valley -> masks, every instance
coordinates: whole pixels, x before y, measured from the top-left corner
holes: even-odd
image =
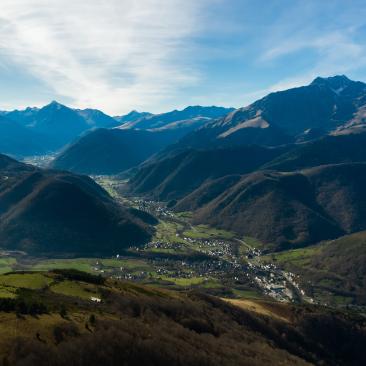
[[[366,214],[364,202],[366,137],[360,117],[364,107],[366,84],[339,75],[327,78],[316,78],[308,85],[270,94],[240,109],[194,106],[159,114],[132,112],[124,116],[111,117],[95,109],[76,109],[54,102],[43,107],[2,113],[5,127],[12,121],[22,124],[28,133],[44,133],[48,126],[54,125],[52,148],[41,149],[33,154],[16,153],[27,165],[1,154],[0,165],[3,178],[0,183],[2,261],[0,271],[43,271],[73,268],[119,280],[130,280],[143,285],[158,286],[183,292],[194,289],[227,299],[261,298],[293,303],[316,304],[365,310],[364,264],[357,256],[364,257],[363,232],[366,228]],[[65,118],[75,129],[59,136]],[[346,255],[351,265],[344,266],[340,258]],[[344,269],[342,274],[336,273],[337,266]],[[338,243],[346,243],[348,252]],[[325,260],[329,252],[333,260]]]
[[[82,1],[78,0],[2,0],[0,15],[0,366],[366,366],[366,1],[271,0],[267,1],[145,0]]]
[[[314,299],[308,297],[298,283],[299,279],[292,273],[278,268],[275,264],[262,261],[261,242],[249,237],[240,237],[235,233],[217,229],[204,225],[191,225],[191,212],[172,212],[163,203],[122,195],[124,182],[108,176],[96,176],[95,181],[100,184],[119,202],[152,215],[159,219],[154,237],[142,247],[136,247],[132,241],[127,252],[115,253],[114,257],[94,258],[66,258],[56,258],[48,259],[29,256],[23,253],[3,252],[0,267],[1,274],[12,271],[46,271],[54,269],[75,269],[116,279],[129,280],[142,284],[184,291],[192,289],[199,289],[209,294],[230,298],[270,298],[283,302],[300,302],[314,303]]]
[[[341,283],[336,280],[337,286],[323,286],[326,282],[321,271],[314,277],[310,268],[305,266],[307,255],[320,250],[321,244],[302,249],[271,254],[266,252],[266,245],[251,237],[203,225],[193,225],[191,212],[175,212],[167,208],[164,203],[134,197],[124,196],[126,181],[104,176],[93,178],[100,184],[117,200],[158,217],[159,221],[153,240],[141,248],[132,248],[129,254],[148,262],[157,269],[153,276],[147,273],[127,273],[124,277],[118,274],[118,270],[113,274],[122,278],[137,280],[143,283],[157,283],[162,286],[175,287],[181,290],[190,286],[202,289],[212,294],[224,294],[221,296],[236,298],[245,298],[249,297],[260,298],[266,297],[285,302],[294,302],[320,304],[357,309],[361,312],[365,311],[362,298],[357,299],[350,293],[340,291]],[[292,265],[291,258],[300,258]],[[294,257],[292,253],[300,253]],[[290,257],[289,261],[283,260]],[[359,291],[363,291],[360,286]]]

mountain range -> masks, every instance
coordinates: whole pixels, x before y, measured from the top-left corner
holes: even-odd
[[[151,158],[139,166],[136,173],[130,180],[131,191],[137,194],[144,194],[159,200],[180,199],[207,180],[227,175],[248,173],[259,170],[294,171],[324,165],[365,161],[366,153],[366,133],[330,135],[306,143],[290,144],[274,147],[255,145],[248,145],[229,147],[191,148],[170,148]],[[181,181],[185,178],[189,183]]]
[[[112,117],[96,109],[73,109],[54,101],[41,108],[27,108],[23,110],[5,111],[0,111],[0,135],[0,153],[10,154],[16,157],[21,157],[33,155],[41,155],[58,151],[74,141],[89,131],[100,128],[111,129],[122,125],[124,129],[161,130],[166,129],[170,131],[171,138],[170,142],[174,142],[188,132],[200,126],[216,117],[221,117],[233,109],[227,108],[193,106],[180,111],[174,111],[157,115],[146,112],[133,111],[123,116]]]
[[[349,80],[345,75],[326,78],[316,78],[310,85],[270,94],[247,107],[238,109],[219,119],[208,123],[183,137],[180,141],[168,147],[146,161],[137,168],[129,183],[130,193],[165,201],[177,211],[193,211],[194,222],[207,224],[257,238],[266,243],[267,249],[278,250],[307,245],[323,240],[366,229],[365,214],[366,198],[363,193],[366,156],[366,141],[364,113],[366,106],[366,84]]]
[[[127,122],[120,127],[123,128],[129,128],[149,130],[158,130],[166,128],[170,129],[174,126],[179,126],[182,128],[191,120],[191,124],[195,127],[199,127],[202,121],[212,120],[223,116],[234,110],[234,108],[228,108],[212,106],[208,107],[200,106],[189,106],[182,110],[174,110],[170,112],[154,115],[145,115],[136,120]]]
[[[223,118],[206,125],[182,139],[181,144],[187,146],[196,146],[242,144],[257,144],[273,146],[291,142],[302,141],[330,134],[343,134],[364,130],[364,114],[366,102],[366,84],[358,81],[352,81],[343,75],[326,78],[317,78],[309,85],[278,92],[272,93],[246,107],[235,110]]]
[[[193,211],[193,222],[207,224],[257,238],[264,242],[268,250],[282,250],[311,244],[366,229],[365,216],[366,197],[363,193],[366,157],[365,111],[366,107],[366,84],[351,80],[344,75],[327,78],[317,78],[308,85],[270,94],[246,107],[235,110],[218,107],[195,106],[158,115],[134,111],[125,116],[112,118],[96,110],[74,110],[54,102],[41,109],[30,109],[2,114],[0,121],[6,130],[12,117],[11,128],[23,132],[24,150],[47,149],[40,139],[30,138],[27,133],[37,134],[60,146],[75,137],[75,141],[61,151],[51,164],[51,168],[87,174],[116,174],[129,170],[131,177],[128,184],[129,193],[167,202],[176,211]],[[50,125],[57,136],[49,136]]]
[[[222,116],[229,112],[231,108],[193,106],[180,111],[175,110],[164,114],[154,115],[145,113],[131,112],[122,125],[114,129],[95,130],[82,137],[59,153],[53,162],[52,167],[69,170],[80,173],[97,174],[116,174],[139,164],[168,145],[176,142],[187,133],[212,120],[218,116]],[[129,121],[127,120],[139,116],[136,120]]]
[[[113,127],[119,124],[114,119],[97,110],[90,109],[80,110],[74,110],[63,105],[55,101],[41,108],[28,108],[24,110],[18,110],[7,112],[1,112],[0,128],[12,136],[11,145],[5,133],[0,135],[0,152],[10,154],[19,157],[33,155],[40,155],[56,151],[72,141],[86,131],[94,128],[107,127]],[[28,139],[28,143],[22,144]]]
[[[115,116],[113,117],[120,125],[126,123],[132,123],[145,117],[152,116],[153,114],[149,112],[139,112],[135,110],[132,110],[132,111],[125,115],[119,116]]]
[[[138,168],[136,173],[130,180],[131,192],[148,196],[154,199],[163,201],[179,199],[184,197],[206,181],[232,174],[243,174],[248,173],[260,168],[265,163],[281,155],[290,148],[286,146],[274,148],[254,145],[245,145],[232,147],[218,148],[196,149],[190,148],[179,150],[174,150],[168,153],[162,153],[158,156],[154,157],[147,161]]]
[[[331,239],[350,233],[366,229],[366,196],[364,192],[366,181],[366,163],[350,163],[346,164],[325,165],[297,172],[284,172],[262,171],[242,176],[227,176],[204,184],[177,203],[176,209],[182,211],[195,210],[194,221],[198,223],[206,223],[216,227],[232,230],[243,235],[254,237],[268,244],[266,248],[273,250],[283,250]]]

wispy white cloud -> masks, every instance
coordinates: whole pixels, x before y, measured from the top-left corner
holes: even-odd
[[[360,36],[365,25],[366,7],[356,0],[351,7],[341,1],[336,0],[331,2],[303,2],[295,1],[272,26],[272,30],[265,39],[263,52],[259,56],[258,61],[263,64],[268,63],[281,64],[294,61],[286,57],[296,56],[297,60],[308,59],[308,63],[301,71],[284,78],[268,87],[268,91],[282,90],[306,84],[317,76],[325,76],[348,73],[366,66],[366,46],[364,38]],[[291,64],[288,69],[291,70]]]
[[[162,104],[163,100],[171,97],[179,88],[192,85],[199,80],[200,75],[187,61],[184,53],[189,52],[189,40],[199,28],[199,16],[203,0],[194,1],[178,0],[161,1],[157,0],[88,0],[2,0],[0,15],[0,57],[18,65],[37,78],[54,91],[55,95],[66,97],[75,106],[83,107],[88,106],[99,107],[110,113],[118,113],[126,111],[132,107],[137,108],[141,107],[153,110]]]
[[[341,73],[345,73],[366,65],[366,49],[365,45],[357,42],[353,39],[351,32],[348,33],[343,30],[319,36],[308,36],[302,35],[283,40],[280,45],[269,49],[262,54],[260,58],[261,61],[271,61],[298,52],[314,52],[316,60],[312,63],[308,70],[299,74],[283,80],[271,86],[269,90],[281,90],[305,84],[317,76],[326,76]],[[298,57],[303,57],[300,53]]]
[[[156,112],[183,107],[189,104],[215,104],[242,107],[269,92],[307,84],[315,77],[343,73],[365,80],[366,64],[366,6],[364,0],[335,0],[329,1],[307,0],[269,0],[264,4],[253,0],[15,0],[0,0],[0,108],[30,104],[41,104],[55,98],[76,107],[96,107],[113,114],[126,112],[131,109],[142,109]],[[20,86],[24,80],[24,91]]]

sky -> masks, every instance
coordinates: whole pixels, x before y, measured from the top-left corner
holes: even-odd
[[[317,76],[345,74],[352,79],[366,81],[366,1],[348,0],[93,0],[1,0],[0,9],[0,110],[8,110],[30,106],[42,106],[53,100],[77,108],[98,108],[111,115],[119,115],[135,110],[159,113],[192,105],[217,105],[231,107],[242,107],[271,92],[307,84]]]

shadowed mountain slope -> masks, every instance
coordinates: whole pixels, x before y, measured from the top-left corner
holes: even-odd
[[[46,153],[48,149],[51,145],[51,141],[45,141],[44,136],[26,128],[17,122],[12,121],[5,117],[0,116],[0,152],[5,153],[16,156],[19,155],[23,155],[24,156],[36,154],[38,152]]]
[[[146,195],[162,200],[181,198],[186,194],[190,193],[207,179],[217,178],[229,174],[242,174],[257,170],[294,171],[322,165],[357,162],[362,162],[366,160],[366,133],[353,133],[346,135],[327,136],[311,142],[286,145],[282,147],[268,148],[257,146],[246,146],[233,148],[189,149],[166,149],[142,164],[137,168],[135,174],[130,181],[130,187],[134,193]]]
[[[200,150],[192,149],[187,149],[179,152],[175,151],[170,154],[160,154],[159,159],[144,163],[137,171],[137,174],[130,180],[129,184],[133,192],[139,194],[145,194],[160,200],[165,200],[181,198],[200,186],[206,180],[221,177],[230,174],[244,174],[252,171],[258,168],[266,162],[287,151],[289,147],[275,148],[268,148],[257,146],[244,146],[229,148]]]
[[[310,85],[270,94],[247,107],[236,110],[222,118],[207,124],[184,137],[177,143],[166,148],[157,155],[136,169],[136,174],[130,182],[134,192],[153,196],[163,199],[181,197],[175,190],[173,177],[177,175],[185,156],[190,156],[192,150],[210,150],[212,155],[206,154],[207,160],[201,163],[202,170],[207,171],[214,163],[209,158],[216,156],[213,149],[226,149],[235,146],[251,146],[252,152],[248,154],[255,162],[261,159],[262,154],[258,151],[261,145],[281,146],[283,154],[264,158],[261,168],[291,171],[319,165],[364,161],[364,150],[366,134],[362,133],[365,120],[360,113],[366,103],[366,84],[349,80],[343,75],[329,78],[317,78]],[[259,168],[255,164],[249,169],[230,170],[216,165],[227,164],[227,160],[214,157],[216,161],[212,172],[206,173],[206,178],[224,176],[215,174],[215,169],[225,171],[229,174],[246,173]],[[187,180],[187,188],[182,194],[189,193],[191,188],[187,176],[190,175],[193,187],[197,186],[195,175],[200,173],[186,169],[186,177],[179,175],[181,181]],[[232,158],[239,160],[248,156]],[[289,143],[297,141],[301,143]],[[252,145],[258,145],[255,149]]]
[[[292,171],[321,165],[342,163],[355,162],[361,162],[366,161],[366,133],[362,133],[358,134],[352,134],[331,136],[327,136],[312,142],[296,145],[289,151],[263,166],[264,169],[271,169],[285,171]]]
[[[116,174],[139,164],[152,155],[157,152],[170,143],[172,135],[168,132],[155,132],[131,130],[111,129],[99,129],[89,133],[81,138],[61,152],[52,163],[52,167],[80,173],[93,174]]]
[[[208,182],[177,203],[175,210],[195,210],[195,221],[234,231],[244,235],[255,237],[270,245],[267,247],[274,249],[286,249],[296,246],[301,246],[349,233],[366,229],[366,194],[364,189],[366,182],[366,163],[361,163],[331,165],[318,167],[296,173],[284,173],[269,171],[256,172],[245,176],[230,176]]]
[[[0,154],[0,244],[3,249],[20,250],[25,251],[31,254],[38,253],[85,253],[89,254],[102,253],[114,253],[132,245],[141,244],[148,240],[152,230],[132,213],[119,205],[99,186],[90,178],[69,173],[49,170],[43,170],[20,163]]]
[[[185,134],[206,123],[215,117],[224,115],[231,110],[219,107],[188,107],[182,111],[175,111],[158,115],[141,114],[141,118],[134,119],[140,115],[137,111],[125,116],[125,122],[118,128],[108,131],[94,131],[78,140],[59,155],[52,165],[56,167],[76,172],[92,174],[115,174],[138,165],[168,145],[175,143]]]

